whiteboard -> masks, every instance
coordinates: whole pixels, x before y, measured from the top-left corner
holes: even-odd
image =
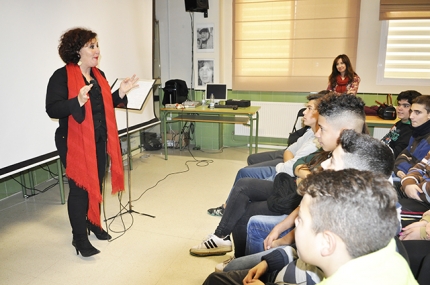
[[[0,179],[9,175],[51,160],[56,157],[54,134],[59,122],[49,118],[45,111],[45,100],[47,83],[54,71],[64,65],[58,54],[57,48],[60,37],[66,30],[76,27],[82,27],[90,29],[97,33],[101,52],[99,67],[106,75],[108,82],[113,83],[116,78],[126,78],[135,74],[140,78],[152,78],[152,1],[132,0],[77,0],[73,1],[59,0],[40,0],[36,1],[20,0],[10,1],[0,0],[0,28],[1,32],[0,51],[0,80],[2,103],[0,107],[0,131],[1,135],[0,152]],[[130,112],[130,116],[133,126],[141,126],[158,121],[154,112],[152,93],[147,99],[142,110]],[[117,122],[120,129],[125,127],[122,110],[117,110]]]

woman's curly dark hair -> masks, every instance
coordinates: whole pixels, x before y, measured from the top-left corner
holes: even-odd
[[[60,43],[58,47],[59,54],[61,58],[66,64],[71,63],[78,63],[80,58],[79,53],[78,53],[83,46],[91,40],[97,37],[97,34],[93,31],[81,28],[75,28],[68,31],[62,35],[60,39]]]

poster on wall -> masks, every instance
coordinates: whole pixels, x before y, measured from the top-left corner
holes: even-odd
[[[214,60],[212,59],[198,59],[197,62],[197,87],[199,87],[199,89],[205,89],[207,83],[214,83]]]
[[[197,52],[214,52],[214,25],[212,24],[201,24],[196,26],[196,34],[197,40],[196,38],[197,46]]]

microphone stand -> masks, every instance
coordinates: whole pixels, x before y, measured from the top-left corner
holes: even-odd
[[[129,121],[128,108],[129,107],[125,106],[126,114],[126,130],[127,152],[127,162],[128,168],[127,172],[128,180],[128,191],[129,197],[128,206],[128,210],[123,211],[121,209],[120,213],[105,220],[106,221],[125,214],[128,213],[130,214],[135,213],[140,215],[147,216],[153,218],[155,218],[155,216],[144,213],[141,213],[136,211],[132,209],[131,187],[131,146],[130,142],[129,125]],[[114,86],[117,80],[115,80],[114,84],[111,86]]]
[[[128,186],[129,202],[128,200],[129,209],[125,212],[119,214],[122,215],[126,213],[134,213],[150,217],[155,218],[155,216],[144,213],[141,213],[132,209],[132,205],[131,200],[132,202],[131,193],[131,151],[130,136],[128,128],[129,126],[128,108],[126,106],[126,127],[127,147],[127,159],[128,169],[127,173],[128,179]]]

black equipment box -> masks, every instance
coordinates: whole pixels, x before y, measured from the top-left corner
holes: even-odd
[[[251,101],[249,100],[242,100],[234,99],[230,99],[226,101],[226,105],[237,105],[239,107],[250,107],[251,105]]]
[[[162,144],[160,140],[157,138],[157,134],[152,132],[141,132],[141,145],[143,145],[143,148],[148,151],[159,150],[162,148]]]

